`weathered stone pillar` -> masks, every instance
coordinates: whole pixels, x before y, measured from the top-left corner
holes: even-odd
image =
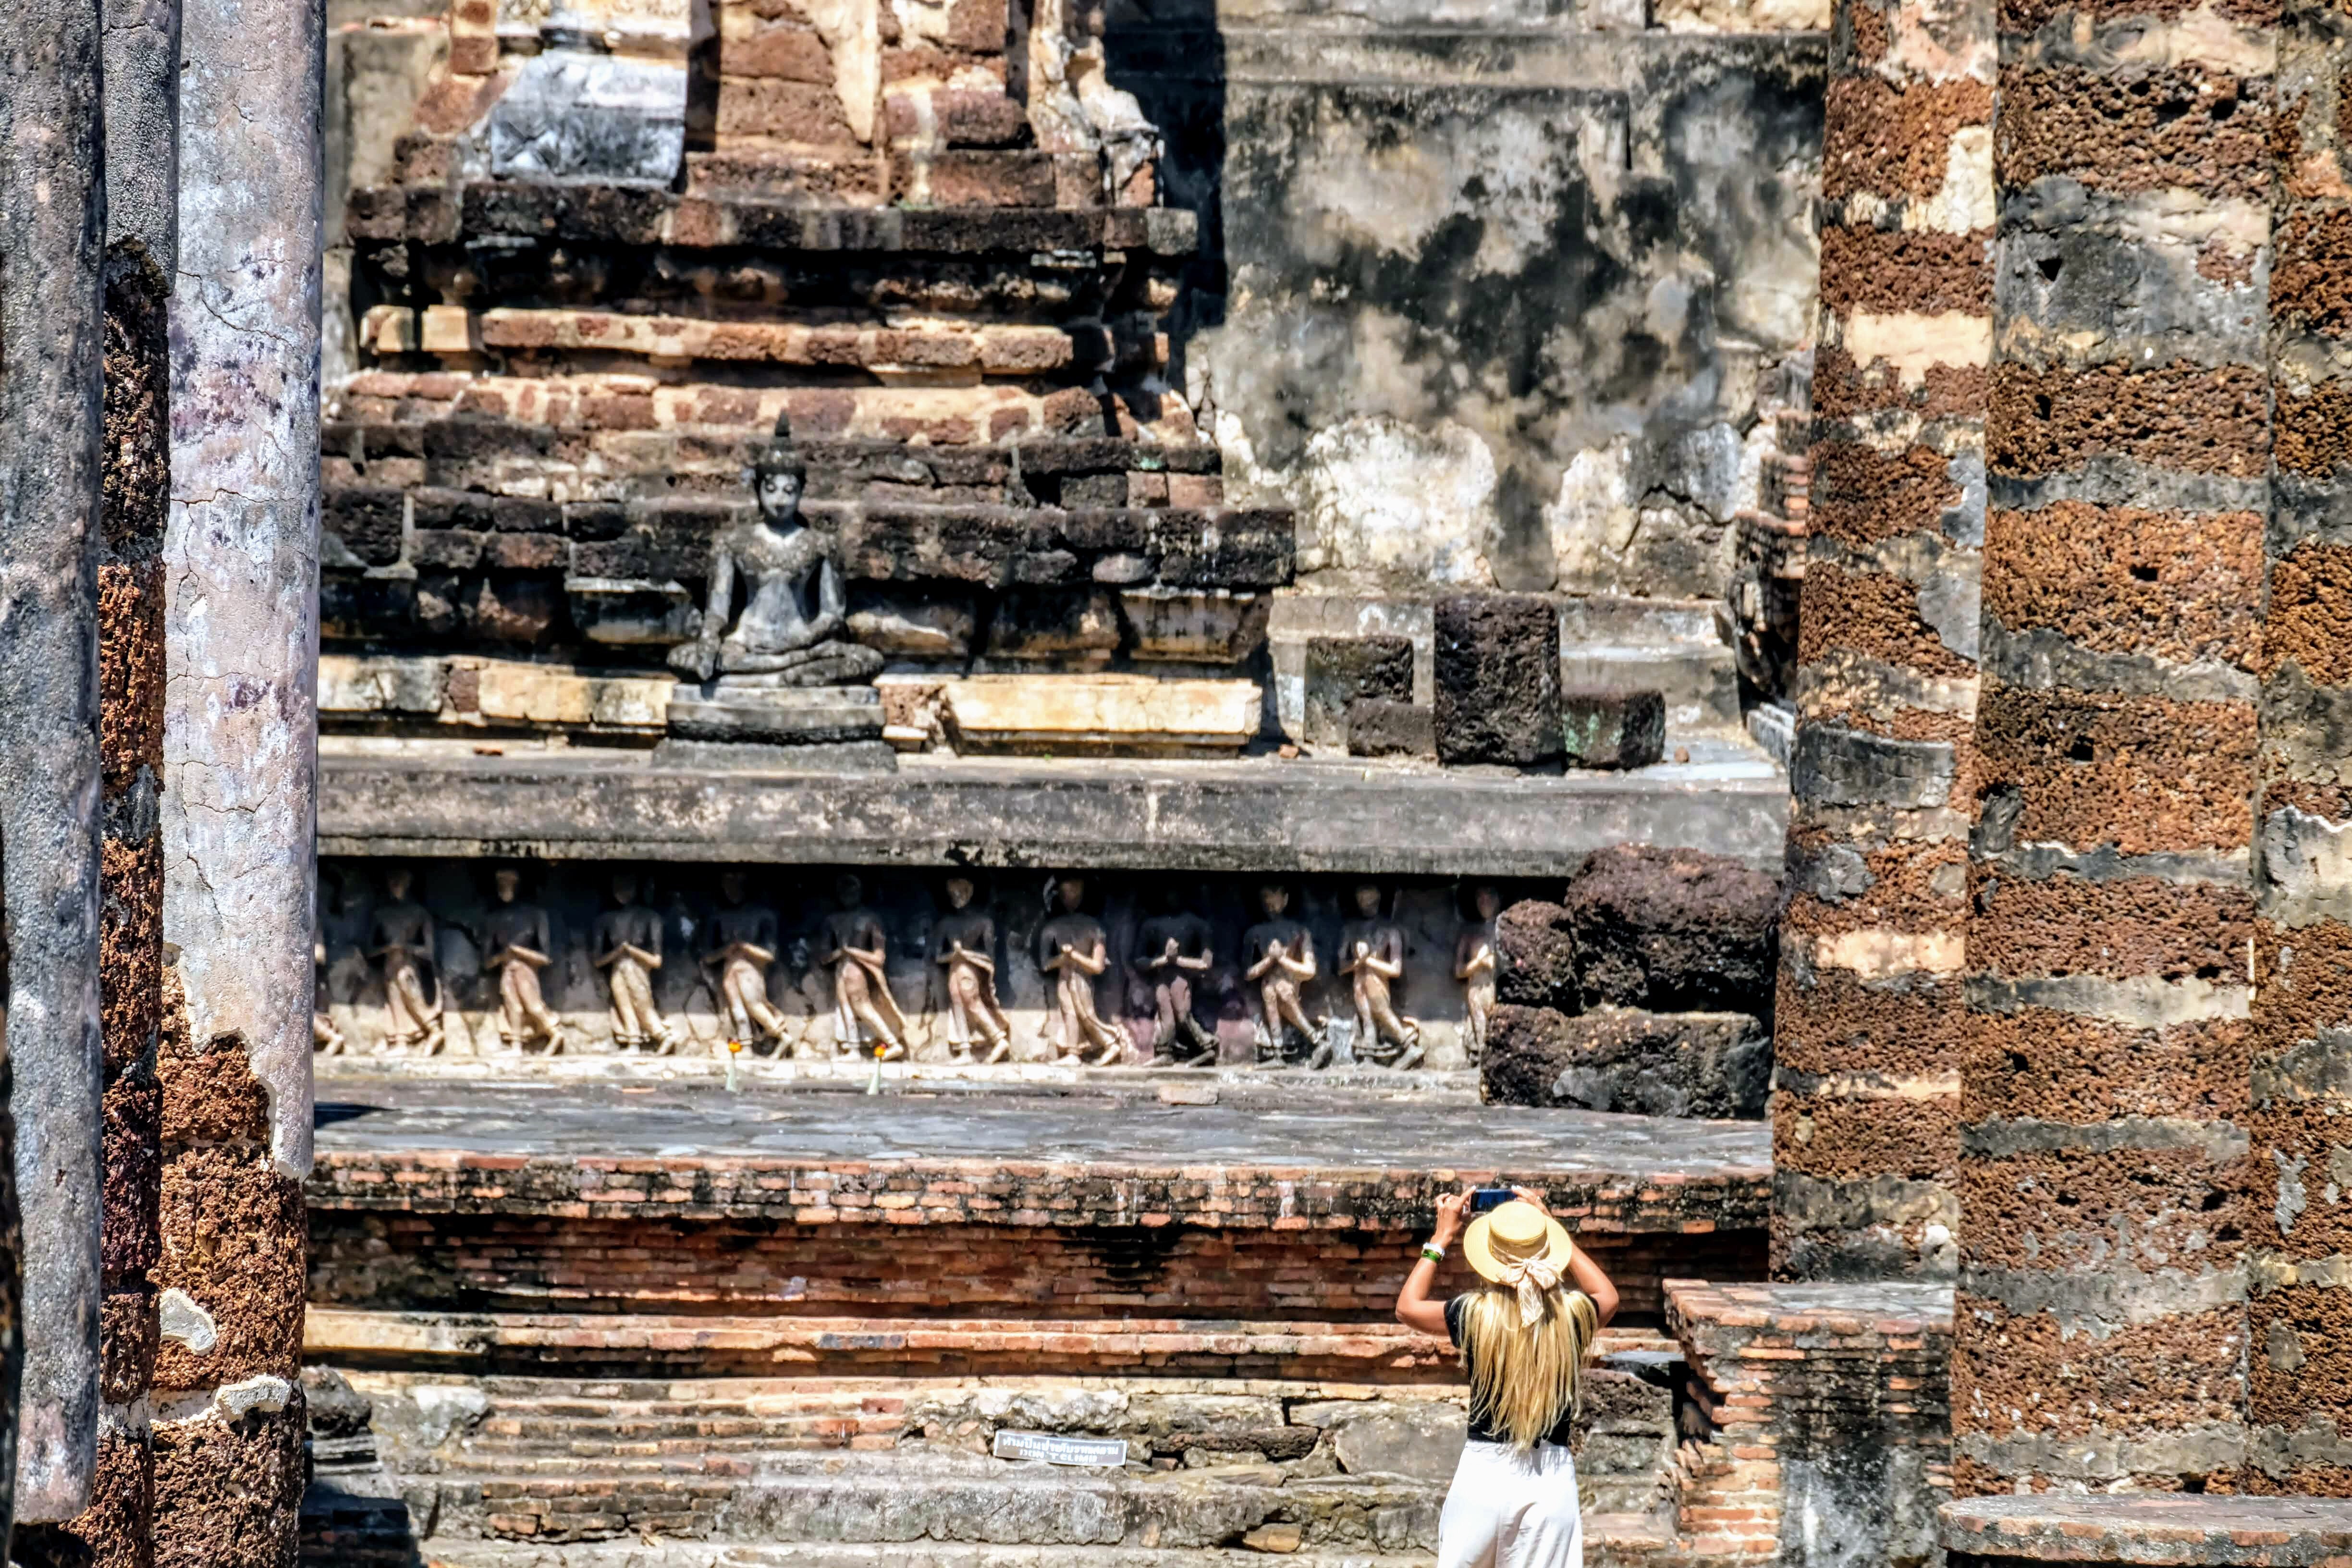
[[[152,1268],[163,1334],[154,1373],[156,1562],[168,1565],[282,1565],[295,1561],[304,1423],[299,1373],[304,1294],[303,1178],[310,1162],[312,974],[323,15],[313,0],[192,0],[183,10],[177,258],[171,312],[171,511],[165,542],[167,689],[163,743],[164,936],[175,948],[180,1009],[167,1005],[158,1065],[163,1089],[162,1258]]]
[[[0,395],[0,866],[5,868],[8,983],[6,1023],[16,1186],[22,1202],[22,1404],[16,1403],[15,1335],[0,1365],[0,1393],[15,1409],[14,1507],[18,1519],[62,1520],[80,1510],[88,1494],[98,1426],[100,1039],[98,666],[95,575],[100,542],[104,201],[98,98],[100,26],[98,0],[29,0],[3,28],[0,150],[0,343],[6,346]]]
[[[2253,1000],[2251,1452],[2243,1490],[2345,1494],[2352,1489],[2352,783],[2343,766],[2352,748],[2352,22],[2336,5],[2296,0],[2286,7],[2279,38],[2271,337],[2275,438],[2264,651]]]
[[[2248,963],[2254,917],[2249,872],[2269,437],[2266,362],[2273,19],[2261,0],[2228,0],[2188,13],[2160,0],[2071,8],[2061,0],[2004,0],[1995,164],[2000,216],[1978,753],[1984,789],[1971,865],[1968,966],[1973,1025],[1963,1084],[1961,1264],[1952,1390],[1955,1489],[1964,1495],[2032,1487],[2189,1489],[2232,1485],[2245,1452]]]
[[[176,222],[175,192],[178,10],[169,0],[107,0],[105,47],[107,229],[102,552],[98,571],[100,752],[103,797],[100,937],[104,1095],[100,1413],[96,1467],[87,1510],[51,1533],[71,1540],[32,1543],[47,1561],[87,1555],[100,1568],[145,1568],[153,1562],[152,1457],[147,1402],[156,1347],[156,1308],[146,1273],[158,1258],[161,1097],[154,1066],[162,1008],[163,849],[160,832],[164,688],[163,538],[169,490],[166,304]]]
[[[1800,610],[1789,894],[1776,1011],[1774,1270],[1782,1279],[1948,1277],[1952,1269],[1966,842],[1973,799],[1979,560],[1983,527],[1983,423],[1991,292],[1990,117],[1994,66],[1991,0],[1841,0],[1835,18],[1824,134],[1820,322],[1811,452],[1813,525]]]

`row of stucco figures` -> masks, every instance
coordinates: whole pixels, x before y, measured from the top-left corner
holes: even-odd
[[[1234,1058],[1220,1037],[1246,1030],[1243,1054],[1261,1062],[1323,1068],[1339,1058],[1411,1068],[1425,1060],[1422,1021],[1401,1009],[1410,942],[1383,888],[1368,881],[1350,888],[1337,952],[1328,970],[1310,927],[1292,914],[1290,889],[1272,881],[1255,889],[1255,915],[1232,956],[1221,955],[1215,929],[1175,886],[1157,891],[1121,944],[1090,908],[1088,879],[1072,873],[1048,882],[1043,916],[1024,947],[1044,993],[1037,1046],[1050,1060],[1097,1065],[1136,1059],[1201,1066]],[[618,870],[604,883],[609,898],[589,928],[584,952],[617,1051],[672,1055],[688,1039],[657,995],[691,995],[731,1042],[777,1054],[866,1054],[898,1060],[914,1046],[915,1026],[893,986],[891,935],[857,875],[841,874],[813,934],[794,937],[773,908],[751,899],[748,873],[731,868],[718,875],[718,904],[703,918],[647,905],[639,876]],[[437,1056],[448,1047],[455,1010],[446,987],[453,937],[478,959],[458,968],[496,984],[487,1023],[501,1050],[560,1052],[583,1043],[548,996],[541,973],[560,961],[550,911],[526,897],[519,868],[493,871],[494,900],[473,920],[437,919],[414,894],[414,872],[396,865],[383,873],[384,896],[362,921],[331,907],[322,917],[315,1042],[328,1055],[352,1048],[329,997],[380,994],[385,1052]],[[923,940],[929,1034],[950,1060],[1001,1063],[1020,1047],[999,975],[1006,942],[971,878],[950,874],[940,887],[943,906]],[[1454,942],[1450,977],[1461,986],[1466,1047],[1476,1054],[1494,1000],[1493,925],[1500,896],[1481,886]],[[663,976],[672,927],[685,938],[695,965],[688,976]],[[779,996],[771,984],[780,964],[800,974]],[[1328,993],[1320,1016],[1310,1016],[1318,985]],[[1103,1006],[1105,981],[1127,1005]],[[830,1019],[829,1040],[811,1026],[819,1016]]]

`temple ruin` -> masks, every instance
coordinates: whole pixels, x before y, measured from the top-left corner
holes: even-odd
[[[9,1186],[0,1198],[0,1351],[16,1563],[135,1568],[1187,1568],[1272,1556],[1373,1568],[1428,1562],[1465,1420],[1456,1359],[1390,1312],[1437,1195],[1468,1183],[1538,1186],[1622,1289],[1580,1419],[1586,1550],[1600,1568],[2005,1568],[2063,1563],[2314,1568],[2348,1557],[2352,1046],[2352,16],[2312,0],[1497,0],[1477,6],[1230,0],[42,0],[0,50],[0,671]]]

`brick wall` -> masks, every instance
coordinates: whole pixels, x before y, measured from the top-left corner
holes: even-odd
[[[1158,1167],[1128,1163],[1080,1173],[1062,1164],[946,1159],[874,1163],[719,1155],[673,1158],[565,1157],[431,1150],[380,1152],[341,1149],[321,1152],[308,1191],[313,1210],[549,1216],[566,1220],[758,1218],[811,1226],[997,1224],[1034,1236],[1041,1228],[1083,1226],[1155,1226],[1190,1223],[1280,1231],[1426,1228],[1437,1196],[1468,1184],[1540,1183],[1555,1214],[1578,1233],[1668,1233],[1696,1237],[1762,1228],[1769,1195],[1768,1173],[1749,1167],[1634,1176],[1581,1172],[1312,1166]]]
[[[2352,1194],[2338,1175],[2347,1153],[2342,1117],[2351,1107],[2335,1040],[2352,1019],[2343,978],[2352,942],[2346,897],[2352,871],[2327,849],[2352,817],[2352,792],[2344,784],[2342,718],[2352,700],[2352,628],[2344,585],[2352,553],[2336,521],[2352,491],[2341,437],[2352,387],[2342,373],[2347,268],[2341,237],[2352,232],[2352,193],[2316,174],[2352,153],[2352,53],[2333,7],[2287,5],[2280,30],[2271,306],[2273,395],[2278,425],[2270,519],[2257,897],[2250,1029],[2252,1079],[2249,1120],[2256,1185],[2250,1209],[2250,1450],[2244,1489],[2344,1495],[2352,1491],[2352,1300],[2343,1270]]]
[[[1962,1254],[1952,1380],[1956,1487],[1964,1495],[2057,1488],[2219,1490],[2232,1484],[2246,1454],[2246,1244],[2251,1224],[2246,1020],[2254,908],[2249,879],[2262,637],[2262,551],[2272,467],[2266,332],[2274,11],[2233,6],[2210,39],[2165,5],[2133,4],[2074,19],[2084,42],[2061,45],[2055,6],[2004,5],[1994,185],[2000,216],[1988,447],[1983,680],[1974,735],[1984,802],[1969,868],[1970,1040],[1962,1068]]]
[[[310,1299],[319,1307],[464,1312],[726,1314],[836,1318],[1049,1320],[1124,1318],[1385,1322],[1423,1230],[1286,1231],[1175,1225],[1045,1228],[934,1222],[903,1228],[799,1224],[763,1219],[688,1220],[486,1214],[361,1213],[313,1207]],[[1628,1321],[1657,1321],[1666,1274],[1752,1280],[1762,1273],[1762,1232],[1738,1229],[1695,1236],[1585,1234],[1586,1244],[1620,1287]]]
[[[1987,0],[1948,6],[1898,0],[1853,0],[1837,6],[1824,129],[1820,318],[1809,494],[1810,541],[1800,605],[1789,885],[1777,1011],[1775,1271],[1788,1278],[1948,1277],[1953,1268],[1965,844],[1976,793],[1969,730],[1977,696],[1979,546],[1983,531],[1984,366],[1990,349],[1992,217],[1989,203],[1993,24]]]
[[[1916,1284],[1743,1286],[1676,1280],[1667,1286],[1667,1321],[1689,1363],[1677,1524],[1685,1551],[1700,1557],[1776,1561],[1787,1568],[1860,1563],[1917,1562],[1935,1554],[1937,1506],[1950,1495],[1947,1366],[1951,1335],[1950,1297],[1943,1287]]]

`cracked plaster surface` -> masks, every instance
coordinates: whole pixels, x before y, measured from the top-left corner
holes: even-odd
[[[172,324],[172,502],[165,542],[168,658],[163,811],[166,938],[177,946],[194,1037],[219,1048],[245,1048],[271,1100],[273,1161],[285,1174],[305,1174],[310,1163],[310,998],[314,899],[320,207],[323,176],[320,139],[298,132],[321,121],[320,16],[305,5],[199,0],[185,6],[179,244]]]

